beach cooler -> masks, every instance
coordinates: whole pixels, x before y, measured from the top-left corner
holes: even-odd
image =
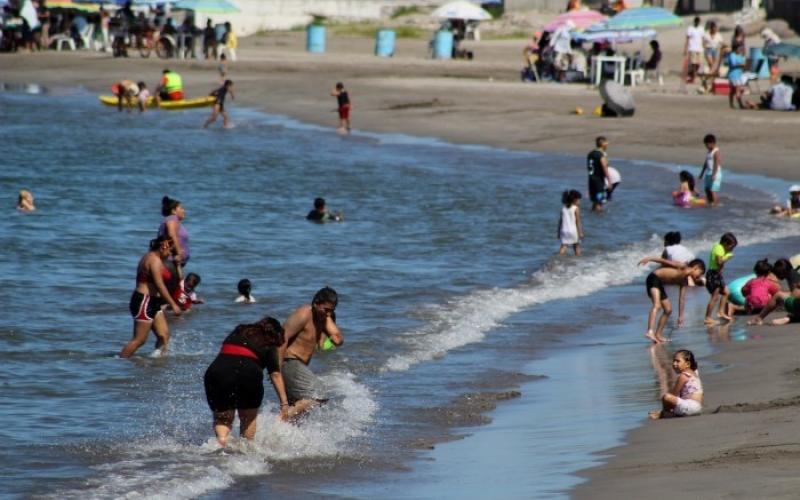
[[[713,84],[713,91],[715,95],[728,95],[730,91],[730,85],[728,79],[722,78],[715,78]]]

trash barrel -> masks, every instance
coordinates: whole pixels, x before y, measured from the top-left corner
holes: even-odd
[[[381,57],[393,57],[395,50],[396,33],[392,30],[382,29],[377,32],[376,36],[375,55]]]
[[[451,59],[453,50],[453,33],[446,30],[440,30],[435,33],[434,40],[433,57],[436,59]]]
[[[757,75],[759,79],[770,79],[769,64],[761,48],[757,47],[750,47],[750,71],[755,73],[757,70]]]
[[[307,51],[313,53],[325,53],[326,35],[326,30],[325,26],[311,24],[307,28]]]

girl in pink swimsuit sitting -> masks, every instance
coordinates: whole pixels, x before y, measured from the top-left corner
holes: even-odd
[[[702,383],[697,372],[697,365],[693,353],[688,350],[679,350],[673,355],[672,368],[678,376],[672,390],[662,395],[662,410],[657,410],[650,412],[649,417],[653,419],[699,415],[702,411],[703,392]]]

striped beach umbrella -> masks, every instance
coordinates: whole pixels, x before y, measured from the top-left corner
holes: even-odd
[[[90,3],[84,2],[79,2],[72,0],[48,0],[45,6],[49,9],[54,9],[75,10],[83,12],[96,13],[100,11],[100,5],[95,2]]]
[[[574,10],[569,12],[563,13],[558,16],[544,27],[544,31],[553,32],[570,21],[575,25],[575,31],[582,31],[593,25],[603,22],[608,19],[606,16],[596,11],[588,10]]]
[[[239,8],[228,0],[179,0],[174,5],[175,9],[191,10],[198,13],[211,14],[227,14],[240,12]]]
[[[672,26],[680,26],[682,22],[681,18],[669,11],[665,9],[657,7],[641,7],[628,9],[607,20],[603,23],[593,26],[587,31],[605,29],[613,29],[617,30],[624,29],[632,30]]]

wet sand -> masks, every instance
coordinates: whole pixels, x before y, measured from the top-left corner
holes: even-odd
[[[319,124],[336,126],[335,101],[328,94],[336,81],[344,81],[352,95],[355,129],[436,137],[458,143],[474,143],[514,149],[582,154],[590,150],[595,136],[602,134],[611,138],[611,156],[697,165],[705,158],[701,139],[708,131],[718,134],[725,168],[791,179],[798,174],[794,143],[800,114],[729,110],[726,97],[684,94],[675,74],[668,75],[665,87],[645,86],[636,90],[637,115],[629,119],[603,119],[591,116],[591,110],[601,102],[597,92],[584,85],[519,84],[522,41],[483,42],[475,46],[477,61],[428,61],[425,41],[400,39],[395,59],[379,59],[372,56],[372,40],[357,38],[330,39],[327,55],[308,55],[303,50],[304,33],[285,33],[245,39],[239,51],[240,61],[231,65],[230,77],[236,82],[237,103]],[[796,356],[797,326],[753,329],[760,340],[725,346],[715,360],[730,367],[723,373],[705,376],[706,413],[703,417],[648,423],[630,434],[629,445],[610,451],[615,457],[606,465],[585,473],[592,481],[576,489],[575,496],[588,498],[687,497],[794,498],[800,482],[795,471],[800,463],[800,444],[796,439],[798,397],[800,393],[800,361]],[[163,67],[182,72],[189,96],[204,95],[219,84],[215,63],[203,61],[164,61],[133,56],[129,60],[112,59],[108,54],[80,53],[0,54],[0,80],[6,83],[39,83],[49,87],[83,85],[92,92],[107,93],[112,82],[126,77],[155,84]],[[683,32],[678,29],[663,37],[666,69],[675,68]],[[478,424],[492,402],[482,401],[465,412]],[[112,112],[99,106],[86,112],[88,120],[94,112]],[[587,113],[581,117],[571,113],[578,105]]]

